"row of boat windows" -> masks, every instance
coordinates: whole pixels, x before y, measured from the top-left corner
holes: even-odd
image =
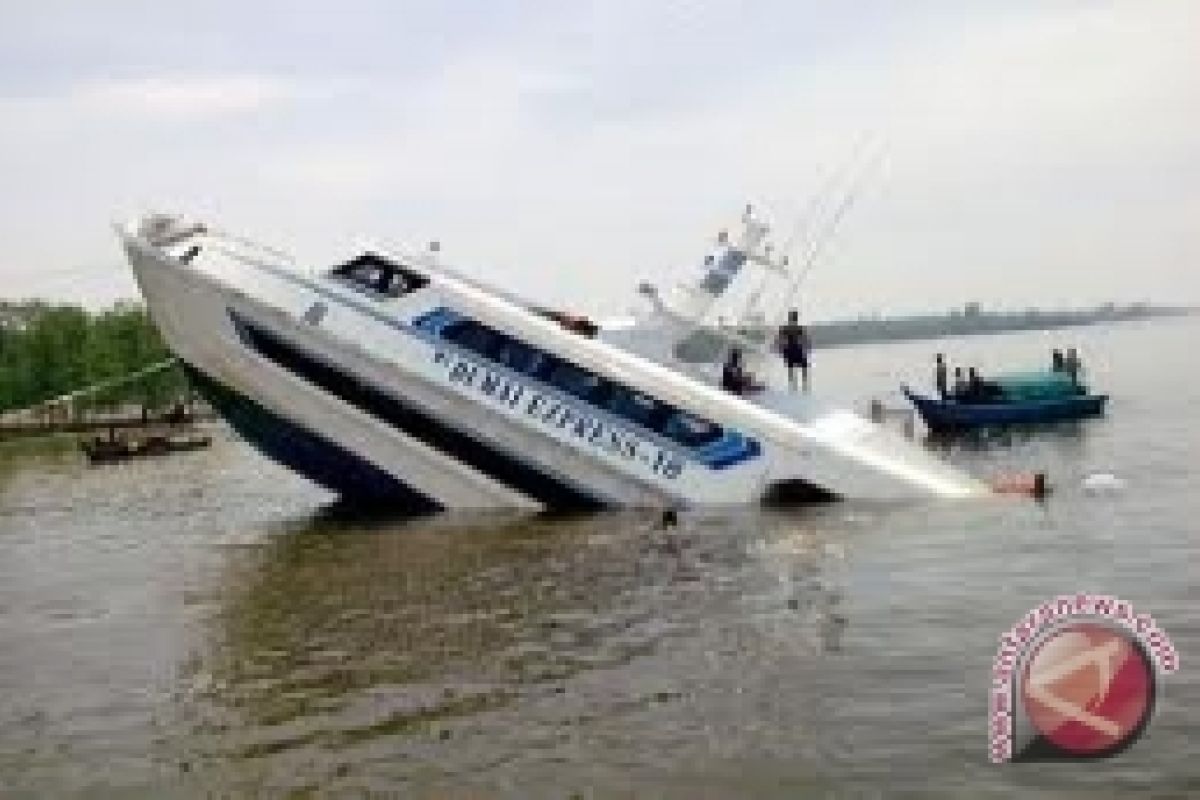
[[[474,321],[459,321],[446,326],[442,331],[442,337],[488,360],[551,385],[592,405],[626,419],[686,447],[701,447],[717,440],[723,435],[720,426],[675,408],[648,395],[600,376]]]

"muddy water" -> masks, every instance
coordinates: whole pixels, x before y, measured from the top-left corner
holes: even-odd
[[[909,793],[984,796],[1131,793],[1180,797],[1200,794],[1193,732],[1200,727],[1200,627],[1196,619],[1197,410],[1200,392],[1187,352],[1200,327],[1183,321],[948,341],[936,345],[957,362],[1020,365],[1053,343],[1079,344],[1114,401],[1106,421],[951,446],[946,455],[979,474],[1044,467],[1059,489],[1046,503],[998,502],[871,508],[842,504],[813,510],[689,512],[670,530],[649,514],[625,513],[562,518],[449,515],[420,521],[361,517],[227,438],[208,451],[106,468],[87,469],[69,447],[0,455],[0,791],[18,796],[392,792],[404,796],[780,796]],[[1052,595],[1077,590],[1117,593],[1157,618],[1180,650],[1182,670],[1163,683],[1156,716],[1142,741],[1116,759],[1088,765],[992,766],[986,762],[986,693],[997,636],[1029,608]],[[859,402],[904,380],[927,383],[928,342],[818,353],[815,385]],[[1120,475],[1124,491],[1090,496],[1079,481],[1097,470]]]

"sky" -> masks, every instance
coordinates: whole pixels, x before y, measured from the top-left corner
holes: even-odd
[[[718,230],[733,224],[747,201],[772,221],[781,242],[794,227],[811,231],[837,204],[829,183],[857,163],[869,163],[848,211],[818,258],[800,294],[803,313],[812,319],[945,308],[973,300],[998,308],[1081,306],[1110,300],[1200,303],[1200,7],[1194,0],[997,0],[793,2],[454,2],[76,2],[0,0],[0,298],[39,296],[102,305],[137,293],[109,225],[145,210],[179,210],[293,252],[315,269],[362,238],[420,246],[435,238],[455,266],[531,297],[599,315],[619,314],[637,305],[634,288],[640,280],[669,281],[696,268]]]

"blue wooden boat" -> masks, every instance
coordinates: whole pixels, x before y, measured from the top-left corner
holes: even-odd
[[[1102,415],[1108,395],[1079,394],[1015,401],[978,403],[957,401],[952,399],[943,400],[916,394],[906,386],[901,386],[903,393],[913,404],[930,430],[936,432],[958,431],[984,427],[1066,421]]]

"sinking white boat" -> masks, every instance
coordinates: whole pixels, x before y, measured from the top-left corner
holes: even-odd
[[[210,402],[245,439],[271,458],[349,499],[386,503],[409,510],[494,507],[541,509],[617,506],[684,506],[844,498],[888,500],[917,497],[963,497],[986,492],[984,485],[937,460],[920,448],[847,411],[821,408],[800,395],[767,391],[746,399],[590,335],[595,330],[565,315],[550,314],[444,266],[436,253],[364,251],[316,272],[287,254],[182,218],[152,215],[117,229],[147,304],[165,339]]]

